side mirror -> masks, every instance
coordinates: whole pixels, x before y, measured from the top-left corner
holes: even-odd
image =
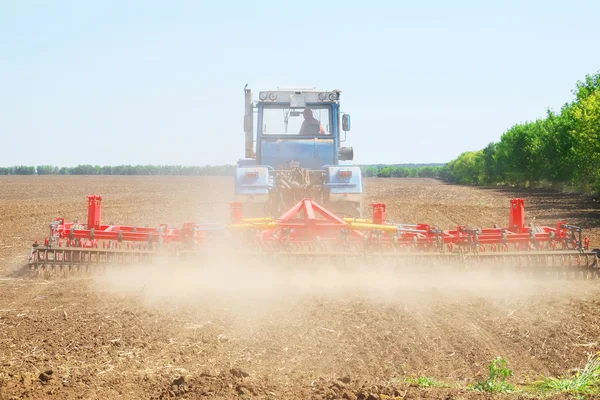
[[[342,117],[342,130],[345,132],[350,131],[351,127],[351,122],[350,115],[348,114],[344,114]]]

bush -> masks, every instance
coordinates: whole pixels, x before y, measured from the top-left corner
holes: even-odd
[[[440,178],[440,174],[444,168],[443,164],[428,165],[426,164],[411,164],[389,165],[384,165],[381,164],[377,165],[365,165],[361,166],[361,170],[364,177],[375,177],[386,178],[395,177],[399,178],[406,177],[417,178],[415,177],[436,178]]]

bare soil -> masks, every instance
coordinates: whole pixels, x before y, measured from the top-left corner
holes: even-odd
[[[338,399],[421,398],[426,399],[525,398],[525,394],[491,395],[469,391],[466,386],[486,377],[489,360],[502,355],[516,375],[510,381],[521,385],[545,375],[562,375],[584,364],[588,355],[600,351],[600,287],[596,281],[559,281],[471,272],[406,273],[369,265],[348,272],[329,265],[293,269],[275,265],[253,265],[223,257],[198,265],[159,265],[110,270],[96,276],[46,280],[19,277],[18,270],[25,262],[32,240],[44,238],[48,223],[58,217],[86,219],[86,194],[100,193],[104,199],[104,220],[141,226],[204,220],[227,221],[233,182],[227,178],[187,177],[0,177],[0,396],[0,400],[15,398],[115,398],[291,398]],[[525,197],[527,216],[537,224],[554,224],[563,219],[585,228],[595,246],[600,247],[600,208],[594,199],[581,195],[518,189],[478,188],[449,185],[430,179],[372,179],[366,181],[367,200],[388,203],[388,217],[396,222],[433,224],[442,227],[507,225],[509,198]],[[445,388],[420,388],[404,383],[409,376],[430,376],[449,385]]]

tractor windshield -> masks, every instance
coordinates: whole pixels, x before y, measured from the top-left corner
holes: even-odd
[[[331,135],[332,130],[329,106],[311,106],[304,108],[293,108],[278,106],[266,106],[263,108],[262,129],[262,134],[269,135],[295,135],[312,136]]]

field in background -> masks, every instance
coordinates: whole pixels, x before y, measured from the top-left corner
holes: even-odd
[[[515,373],[514,384],[547,375],[560,375],[584,364],[588,353],[598,352],[599,288],[596,282],[568,281],[541,281],[508,276],[500,278],[474,273],[456,274],[437,270],[415,274],[367,265],[358,270],[342,271],[330,265],[294,271],[284,266],[231,264],[226,257],[203,265],[164,265],[111,271],[102,276],[47,281],[16,278],[12,273],[24,263],[32,240],[44,237],[48,223],[57,217],[85,220],[87,194],[101,194],[104,199],[104,220],[141,226],[204,220],[228,220],[228,203],[233,197],[232,178],[203,177],[0,176],[0,309],[0,400],[15,397],[44,398],[152,398],[216,396],[230,397],[307,398],[380,398],[381,394],[411,398],[477,398],[481,395],[464,388],[486,376],[489,360],[503,355]],[[388,204],[388,218],[397,222],[434,224],[440,227],[507,225],[509,198],[525,197],[527,214],[538,224],[554,224],[563,218],[586,229],[596,247],[600,246],[599,206],[589,197],[529,190],[485,189],[448,185],[432,179],[366,179],[367,202],[382,201]],[[449,388],[422,389],[405,383],[406,376],[428,376],[450,384]]]

